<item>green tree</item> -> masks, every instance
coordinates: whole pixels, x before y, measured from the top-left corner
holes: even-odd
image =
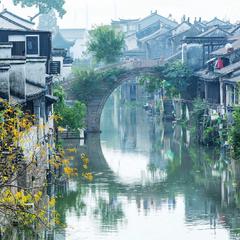
[[[240,108],[238,107],[234,109],[233,115],[234,123],[230,129],[229,137],[229,141],[230,143],[232,156],[234,159],[239,161],[240,159]]]
[[[74,73],[74,79],[72,83],[71,89],[71,93],[70,94],[74,96],[78,100],[87,104],[90,100],[97,96],[99,96],[105,93],[106,89],[112,89],[116,83],[117,79],[120,75],[125,73],[125,70],[123,69],[112,68],[112,69],[104,71],[99,72],[92,70],[88,70],[76,69]]]
[[[110,63],[114,62],[121,56],[123,48],[124,48],[124,35],[121,33],[116,32],[114,29],[109,26],[99,26],[90,32],[90,40],[88,44],[88,52],[92,54],[95,58],[97,62],[101,62]]]
[[[15,5],[21,4],[22,7],[32,7],[34,6],[38,8],[39,12],[34,16],[30,19],[32,20],[41,14],[46,13],[47,13],[51,10],[56,10],[61,18],[66,12],[63,7],[64,3],[65,5],[65,0],[12,0]]]
[[[192,91],[189,92],[189,89],[192,85],[193,79],[191,70],[185,65],[180,62],[182,61],[176,61],[172,63],[168,63],[163,66],[160,66],[156,68],[156,75],[154,76],[142,76],[140,79],[140,83],[145,86],[148,92],[152,93],[161,89],[164,89],[165,91],[166,96],[170,97],[170,98],[179,96],[186,99],[191,97],[190,94]]]
[[[55,104],[54,109],[56,114],[61,118],[58,122],[58,126],[64,127],[68,126],[70,128],[74,130],[76,130],[83,127],[84,125],[84,121],[86,110],[86,108],[84,104],[78,101],[76,101],[74,105],[71,107],[67,106],[65,102],[65,95],[63,89],[64,88],[57,86],[54,91],[54,95],[58,97],[59,101]]]

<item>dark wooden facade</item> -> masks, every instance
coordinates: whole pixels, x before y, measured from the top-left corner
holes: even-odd
[[[47,73],[49,73],[50,59],[51,61],[52,53],[52,33],[47,31],[25,30],[16,30],[4,29],[0,29],[0,42],[11,42],[13,45],[12,52],[12,56],[17,57],[26,57],[30,58],[32,57],[36,58],[37,57],[41,58],[43,57],[47,59]],[[31,49],[29,51],[27,41],[29,40]],[[13,40],[14,37],[16,37],[16,40]]]

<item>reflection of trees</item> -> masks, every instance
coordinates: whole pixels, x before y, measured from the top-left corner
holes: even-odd
[[[111,197],[108,201],[100,197],[98,200],[97,208],[94,211],[94,215],[98,217],[100,217],[103,231],[107,231],[110,229],[116,229],[119,222],[121,222],[124,217],[124,212],[123,212],[121,203],[119,202],[117,197]]]
[[[67,190],[69,189],[65,188],[65,193],[63,189],[63,191],[59,192],[56,204],[56,209],[57,211],[60,215],[60,220],[63,225],[67,224],[66,223],[66,214],[69,212],[73,212],[79,217],[84,214],[86,209],[85,208],[86,206],[83,200],[84,196],[87,194],[87,190],[84,186],[83,184],[79,184],[76,190]]]
[[[58,208],[64,220],[67,211],[73,211],[80,217],[88,206],[84,207],[81,200],[91,194],[91,197],[95,199],[95,204],[92,210],[93,217],[97,217],[100,221],[101,230],[106,231],[117,228],[124,218],[126,214],[123,209],[123,196],[133,200],[136,205],[137,209],[147,215],[152,210],[157,211],[167,204],[170,209],[175,209],[177,203],[176,199],[179,193],[184,194],[185,204],[185,214],[186,222],[190,222],[196,224],[201,220],[208,221],[211,228],[215,228],[219,221],[224,227],[237,228],[240,223],[239,217],[240,213],[236,210],[236,206],[240,206],[239,181],[239,167],[231,168],[229,161],[223,154],[215,149],[206,149],[192,143],[189,138],[189,131],[177,125],[175,126],[171,123],[156,123],[154,119],[149,125],[147,129],[149,135],[145,137],[144,141],[151,140],[150,158],[147,170],[150,172],[154,181],[145,185],[125,185],[120,183],[113,173],[110,173],[110,168],[106,169],[106,172],[96,164],[95,172],[103,172],[103,174],[95,177],[93,184],[84,184],[85,188],[79,184],[76,189],[64,194],[64,198],[58,201]],[[122,118],[126,115],[129,116],[122,125],[129,126],[129,124],[137,125],[138,119],[138,112],[134,112],[132,117],[129,111],[124,113],[121,109]],[[100,154],[101,150],[100,144],[94,144],[89,150],[95,146],[91,160],[94,161],[105,161],[104,157]],[[132,134],[138,135],[139,127],[128,131],[127,135]],[[160,172],[165,172],[167,177],[159,179],[154,176]],[[112,132],[105,140],[109,138],[112,140]],[[137,135],[136,140],[139,145],[139,139]],[[121,117],[118,121],[124,121]],[[100,141],[99,137],[96,141]]]

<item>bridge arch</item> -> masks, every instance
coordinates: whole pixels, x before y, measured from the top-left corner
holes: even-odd
[[[92,97],[87,103],[87,114],[86,118],[87,132],[92,133],[100,133],[101,131],[100,127],[100,123],[102,112],[106,102],[110,96],[114,91],[116,89],[123,84],[123,83],[135,78],[144,74],[149,74],[154,75],[157,73],[156,69],[157,63],[156,65],[146,66],[144,66],[128,69],[118,76],[115,82],[109,87],[104,89],[101,94]]]

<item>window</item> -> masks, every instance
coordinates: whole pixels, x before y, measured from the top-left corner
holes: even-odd
[[[25,42],[12,42],[13,45],[12,50],[12,56],[25,56]]]
[[[25,36],[21,35],[9,35],[8,40],[8,41],[12,43],[13,47],[12,48],[12,56],[25,56]]]
[[[50,64],[50,74],[56,75],[61,73],[61,65],[60,61],[51,61]]]
[[[39,36],[26,36],[26,55],[39,55]]]

